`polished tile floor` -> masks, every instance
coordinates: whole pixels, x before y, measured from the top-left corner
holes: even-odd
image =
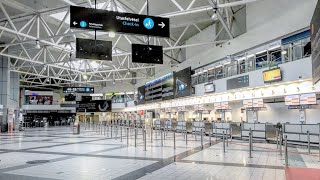
[[[184,135],[179,133],[175,134],[176,143],[174,143],[174,134],[170,132],[165,134],[163,142],[161,144],[161,134],[156,131],[147,130],[146,135],[146,152],[144,148],[142,130],[138,130],[135,148],[134,130],[113,128],[111,138],[111,129],[100,128],[100,132],[93,128],[81,129],[81,135],[73,135],[70,127],[57,127],[48,129],[42,128],[27,129],[22,132],[15,132],[11,134],[0,134],[0,180],[37,180],[41,179],[82,180],[130,179],[202,179],[206,180],[219,179],[260,180],[258,179],[279,180],[286,179],[284,155],[280,155],[275,144],[260,143],[254,142],[253,147],[252,158],[249,157],[249,149],[248,142],[239,140],[229,140],[224,152],[222,139],[211,138],[211,145],[207,136],[203,136],[203,149],[201,145],[200,136],[188,135],[187,142]],[[304,147],[289,147],[289,167],[320,169],[318,149],[313,149],[310,156]]]

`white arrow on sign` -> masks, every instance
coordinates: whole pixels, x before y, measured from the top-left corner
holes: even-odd
[[[162,23],[157,25],[160,26],[162,27],[160,28],[164,28],[165,27],[165,23],[161,22]]]
[[[73,25],[77,25],[78,24],[75,20],[73,23]]]

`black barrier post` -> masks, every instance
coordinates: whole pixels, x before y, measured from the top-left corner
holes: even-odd
[[[252,158],[252,131],[250,127],[249,134],[249,158]]]
[[[186,146],[188,143],[188,134],[186,129],[185,137],[186,135],[185,141],[186,139]]]

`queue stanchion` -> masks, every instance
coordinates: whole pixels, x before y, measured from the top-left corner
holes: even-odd
[[[233,138],[233,130],[232,127],[230,127],[230,139],[231,139],[231,143]],[[231,126],[231,125],[230,125]]]
[[[282,132],[278,132],[280,133],[279,140],[280,141],[279,144],[280,142],[279,146],[280,156],[282,156]]]
[[[250,127],[249,134],[249,158],[252,158],[252,131]]]
[[[135,137],[135,142],[134,140],[135,144],[134,142],[136,148],[137,146],[137,129],[136,128],[134,129],[135,135],[134,133]]]
[[[147,142],[146,137],[146,129],[143,130],[144,138],[144,151],[146,151],[146,140]]]
[[[185,134],[186,138],[185,136],[186,144],[187,146],[188,142],[188,136],[187,129]]]
[[[122,143],[122,126],[120,126],[120,140]]]
[[[211,141],[212,136],[212,132],[213,134],[211,127],[209,130],[209,143],[211,147],[212,143],[212,139]]]
[[[288,167],[288,153],[287,140],[287,136],[286,134],[284,138],[285,148],[285,166]]]
[[[225,153],[226,152],[225,145],[225,131],[223,131],[223,152]]]
[[[215,130],[215,133],[216,141],[218,141],[217,128],[217,126],[214,126]]]
[[[163,130],[164,129],[160,130],[161,142],[161,146],[163,146]]]
[[[153,142],[153,127],[151,125],[150,134],[150,138],[152,144]]]
[[[174,144],[174,149],[176,149],[176,132],[177,131],[173,130],[173,134]]]
[[[127,127],[127,146],[129,146],[129,127]]]
[[[310,133],[311,132],[307,131],[307,135],[308,147],[308,154],[312,153],[309,151],[311,151],[310,148]]]
[[[105,124],[104,127],[104,137],[106,134],[106,125],[108,124]]]
[[[111,123],[110,130],[110,135],[112,139],[113,137],[113,125]]]
[[[228,130],[226,130],[226,145],[228,148],[229,142],[228,143],[229,139],[228,141],[229,138],[228,133],[227,135]]]
[[[278,128],[276,128],[276,140],[277,150],[279,147],[279,135]]]
[[[201,127],[201,132],[200,130],[201,136],[200,135],[201,138],[201,147],[203,150],[203,129]]]

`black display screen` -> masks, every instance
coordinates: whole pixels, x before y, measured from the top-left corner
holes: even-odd
[[[242,88],[250,86],[249,85],[249,75],[244,75],[246,76],[241,76],[236,78],[228,79],[227,82],[227,90]]]
[[[145,86],[142,86],[138,88],[138,97],[137,102],[140,106],[140,104],[144,104],[145,102]]]
[[[312,19],[310,29],[311,27],[311,39],[312,57],[312,66],[313,78],[313,82],[314,84],[320,81],[320,2],[318,1],[316,6],[314,14]]]
[[[191,67],[184,69],[175,73],[174,74],[174,79],[175,83],[174,88],[175,95],[174,98],[184,97],[186,96],[190,96],[192,93],[191,75]]]
[[[87,102],[91,101],[92,100],[92,96],[82,96],[81,99],[82,101]]]
[[[112,42],[110,41],[93,40],[89,39],[83,39],[77,38],[76,41],[76,58],[84,59],[103,60],[107,60],[112,61]]]
[[[132,62],[137,63],[144,63],[159,64],[163,64],[163,47],[161,46],[146,45],[138,44],[132,44]]]
[[[76,101],[76,96],[72,94],[67,95],[65,97],[65,101]]]
[[[129,13],[123,13],[104,10],[89,8],[74,6],[70,6],[70,28],[76,28],[94,30],[99,30],[109,32],[116,32],[134,34],[146,35],[163,37],[168,38],[170,37],[170,25],[169,18],[156,17]]]
[[[111,112],[112,108],[112,101],[110,100],[94,100],[92,101],[87,102],[85,101],[77,101],[77,106],[76,111],[79,112]]]

